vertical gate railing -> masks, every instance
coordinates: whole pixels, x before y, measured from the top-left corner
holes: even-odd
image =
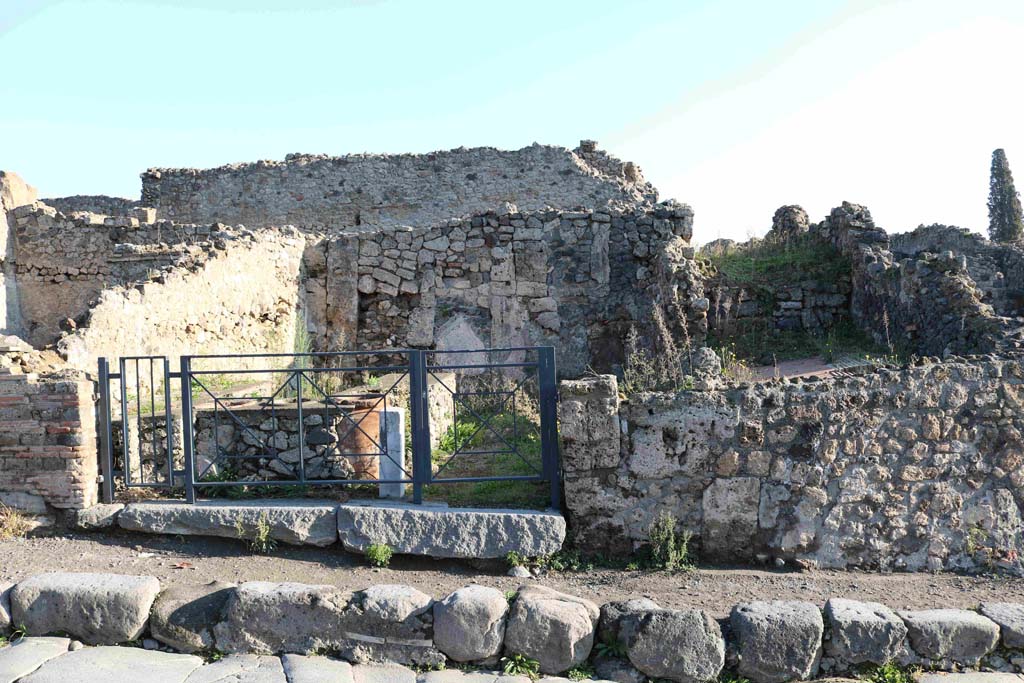
[[[515,347],[499,349],[429,351],[416,349],[361,352],[181,356],[177,373],[170,370],[170,359],[163,356],[132,356],[118,359],[115,370],[107,358],[99,358],[100,418],[99,433],[103,500],[113,502],[119,486],[181,490],[187,502],[195,502],[201,492],[234,486],[410,484],[412,502],[422,503],[427,490],[441,485],[499,481],[545,482],[551,507],[560,507],[561,478],[558,439],[555,353],[553,347]],[[359,433],[379,449],[374,457],[394,459],[383,439],[346,411],[345,401],[353,397],[327,387],[331,373],[346,374],[393,371],[400,377],[391,388],[371,394],[379,399],[370,410],[387,411],[390,393],[400,380],[408,379],[408,461],[397,462],[401,476],[382,479],[380,466],[375,477],[309,477],[310,461],[322,457],[306,447],[306,419],[315,413],[346,427],[346,437],[338,436],[329,457],[351,457],[343,445],[348,435]],[[234,463],[265,462],[282,456],[282,444],[263,437],[240,416],[236,397],[221,396],[209,380],[210,376],[231,373],[271,382],[272,391],[251,397],[275,421],[289,410],[299,432],[293,475],[271,480],[252,475],[243,478],[225,475]],[[450,400],[452,411],[445,434],[455,436],[449,452],[439,453],[434,447],[441,435],[432,432],[431,418],[439,393]],[[201,463],[197,453],[197,396],[207,402],[203,410],[214,426],[213,456],[204,451]],[[218,420],[224,420],[237,432],[248,431],[247,443],[255,445],[242,455],[220,443]],[[494,474],[473,468],[491,458],[515,466]],[[288,360],[287,368],[252,368],[255,361]],[[526,420],[519,415],[526,401],[536,419]],[[180,436],[172,403],[175,397],[180,411]],[[223,476],[211,481],[208,473],[219,466]],[[360,363],[358,358],[369,356],[380,362]]]

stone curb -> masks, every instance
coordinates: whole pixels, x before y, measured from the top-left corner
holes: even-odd
[[[833,598],[823,606],[795,600],[737,604],[729,618],[717,623],[701,610],[667,610],[646,599],[597,604],[535,584],[523,585],[514,597],[480,586],[465,587],[438,601],[406,585],[381,585],[350,593],[331,586],[259,582],[172,588],[156,600],[161,585],[154,577],[120,575],[51,573],[28,578],[9,589],[14,623],[27,626],[30,636],[65,635],[95,644],[118,644],[152,634],[154,648],[163,637],[165,651],[206,649],[241,654],[307,654],[327,648],[354,664],[393,663],[429,667],[467,663],[495,666],[498,657],[518,654],[541,663],[542,672],[556,675],[589,660],[602,677],[654,677],[690,683],[709,683],[727,666],[755,683],[781,683],[856,670],[861,666],[891,662],[950,672],[973,668],[1018,672],[1024,669],[1024,644],[1020,639],[1024,604],[988,603],[976,610],[958,609],[895,611],[881,604]],[[615,640],[622,654],[616,659],[595,644]],[[177,615],[171,638],[167,634],[167,603]]]

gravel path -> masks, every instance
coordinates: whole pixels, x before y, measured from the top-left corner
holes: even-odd
[[[120,532],[90,534],[73,533],[0,541],[0,580],[18,580],[47,571],[85,571],[154,575],[164,584],[260,580],[331,584],[351,591],[382,583],[405,583],[438,598],[472,582],[507,590],[516,588],[523,581],[504,575],[504,568],[477,569],[464,562],[399,557],[388,570],[367,567],[362,558],[344,552],[339,546],[316,548],[281,546],[271,555],[251,555],[240,542],[229,539],[158,536]],[[976,577],[947,574],[882,574],[869,572],[766,570],[743,568],[702,568],[686,573],[646,572],[599,569],[577,573],[550,573],[539,579],[547,586],[599,602],[646,595],[664,607],[700,607],[717,617],[725,617],[734,603],[757,599],[801,599],[821,604],[830,596],[882,602],[893,608],[974,607],[983,600],[1024,602],[1024,579],[982,576]]]

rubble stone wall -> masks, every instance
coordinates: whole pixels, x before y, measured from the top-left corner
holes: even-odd
[[[618,161],[585,140],[576,150],[535,144],[513,152],[484,147],[419,154],[382,155],[362,154],[334,157],[323,155],[290,155],[283,161],[262,161],[202,170],[154,168],[142,173],[142,205],[156,207],[159,217],[187,223],[225,222],[254,228],[292,224],[304,229],[335,229],[394,224],[429,225],[456,216],[497,209],[507,201],[524,211],[548,208],[601,208],[615,202],[652,204],[658,195],[633,163]]]
[[[708,281],[705,286],[710,302],[708,318],[709,326],[723,336],[756,323],[764,328],[782,331],[802,330],[814,335],[821,335],[842,320],[849,318],[851,290],[851,281],[826,282],[812,279],[803,279],[796,272],[791,283],[777,284],[771,297],[767,298],[759,292],[740,286],[732,285],[723,279]]]
[[[1024,365],[1021,360],[950,361],[813,381],[794,379],[674,394],[643,394],[621,401],[614,377],[566,381],[561,386],[560,423],[564,447],[565,499],[577,543],[585,552],[622,553],[646,542],[651,522],[664,511],[697,536],[703,557],[729,562],[776,559],[824,567],[896,570],[970,570],[998,566],[1021,572],[1024,453],[1021,442]]]
[[[95,413],[93,400],[94,384],[81,374],[69,372],[42,375],[11,373],[6,367],[0,374],[0,502],[36,514],[46,513],[48,506],[71,509],[86,508],[96,503],[98,469]]]

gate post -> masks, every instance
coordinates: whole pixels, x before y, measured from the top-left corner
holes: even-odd
[[[100,468],[102,476],[101,498],[104,503],[112,503],[114,499],[114,484],[111,413],[109,378],[109,363],[106,357],[99,357],[98,362],[98,377],[100,404]]]
[[[184,477],[186,502],[191,504],[196,502],[195,489],[195,480],[192,403],[191,388],[191,378],[190,357],[183,355],[180,359],[180,369],[182,393],[182,434],[184,458]]]
[[[409,350],[410,402],[413,481],[413,500],[415,504],[422,504],[423,486],[431,480],[431,461],[429,427],[429,413],[427,397],[427,373],[425,352],[421,350]]]
[[[561,505],[561,487],[559,453],[559,441],[557,425],[557,400],[556,367],[554,346],[538,347],[538,374],[540,401],[541,440],[543,473],[550,485],[550,501],[552,509],[559,509]]]

